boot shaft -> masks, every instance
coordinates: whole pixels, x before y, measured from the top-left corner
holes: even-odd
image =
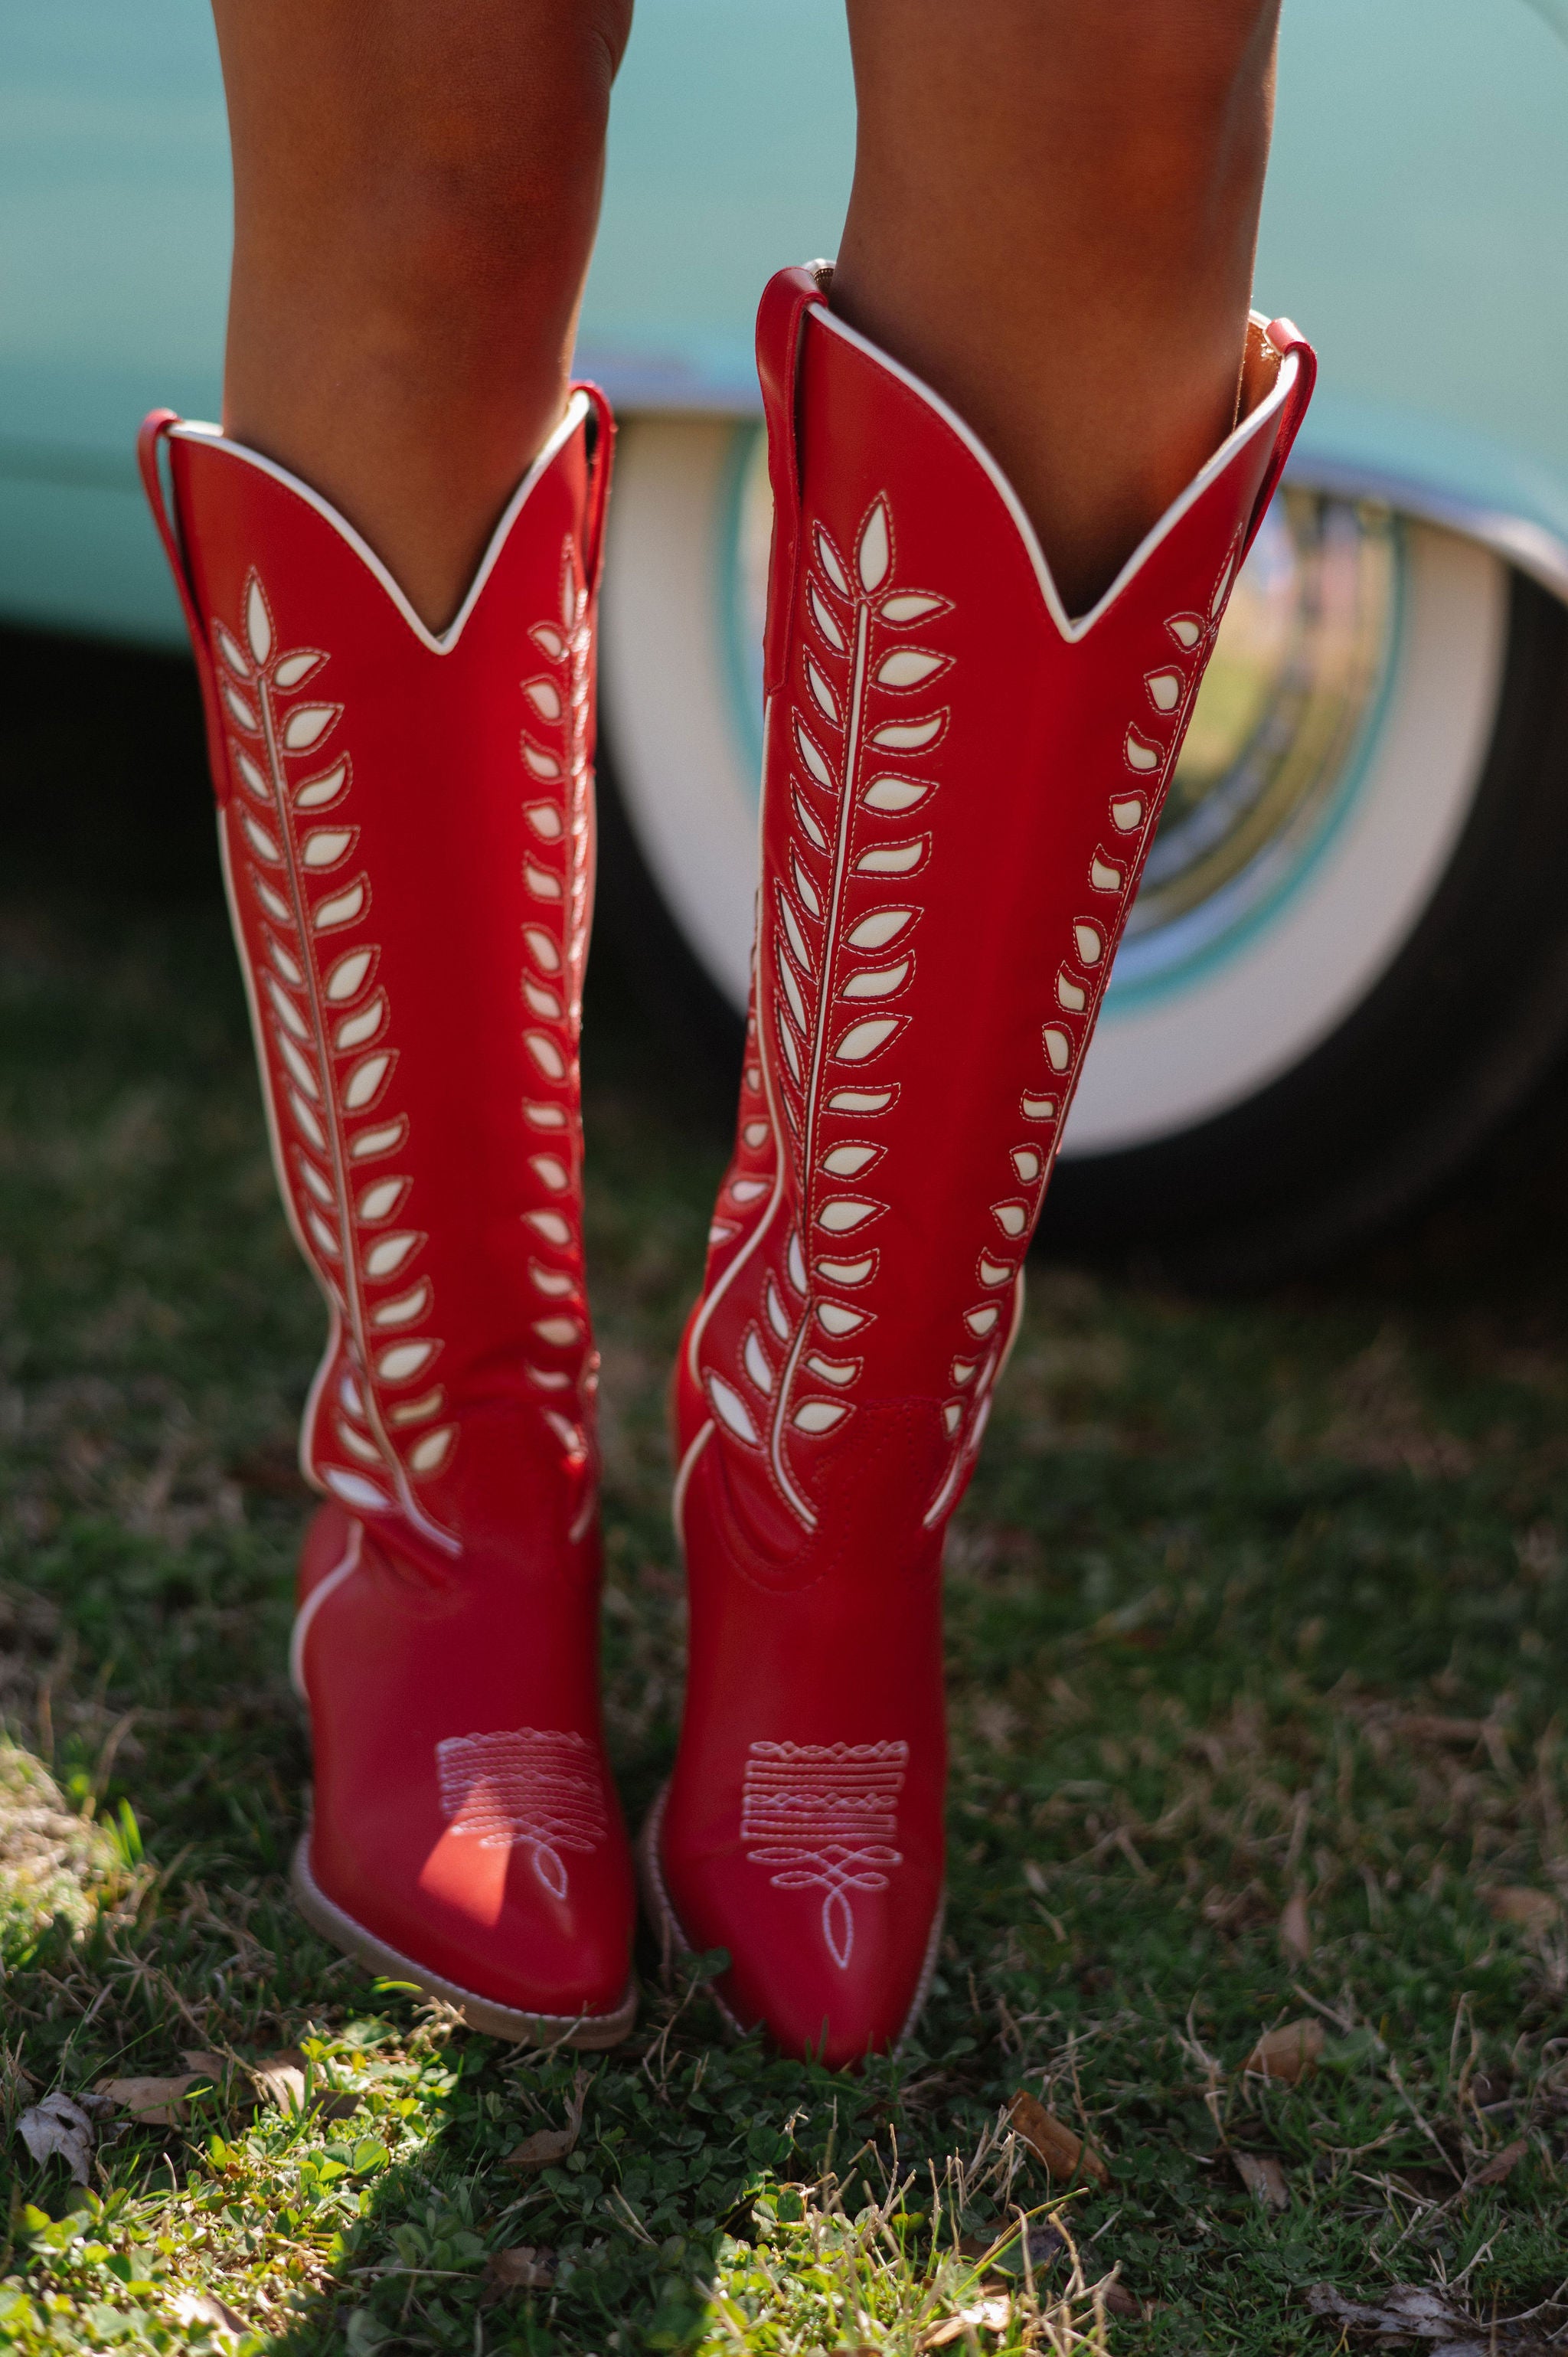
[[[593,1516],[595,1357],[583,1285],[577,1052],[593,874],[594,619],[611,431],[602,403],[583,392],[512,500],[458,618],[439,636],[425,630],[371,550],[328,504],[278,467],[206,428],[149,419],[143,464],[187,610],[207,707],[222,860],[252,1017],[279,1184],[295,1237],[328,1303],[332,1332],[306,1415],[301,1460],[315,1483],[432,1567],[476,1548],[557,1558],[584,1541]]]
[[[945,404],[830,313],[818,279],[792,271],[768,288],[758,326],[776,511],[768,643],[763,849],[753,1008],[735,1158],[717,1208],[704,1300],[691,1330],[681,1393],[683,1444],[711,1421],[738,1510],[765,1550],[786,1556],[825,1523],[858,1531],[881,1553],[891,1514],[911,1545],[943,1523],[970,1471],[1021,1302],[1023,1264],[1115,952],[1227,599],[1306,404],[1312,355],[1292,328],[1251,331],[1249,414],[1086,617],[1067,617],[1029,522],[990,457]]]

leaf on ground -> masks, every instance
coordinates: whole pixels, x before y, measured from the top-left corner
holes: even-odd
[[[1310,2074],[1320,2058],[1326,2042],[1323,2027],[1316,2018],[1305,2018],[1280,2026],[1260,2038],[1243,2065],[1243,2070],[1293,2085]]]
[[[202,2324],[233,2337],[246,2336],[250,2330],[244,2319],[218,2295],[206,2291],[177,2293],[172,2303],[177,2320],[185,2325]]]
[[[249,2066],[251,2074],[260,2092],[282,2111],[303,2112],[306,2097],[306,2058],[297,2048],[283,2050]]]
[[[1278,1927],[1278,1935],[1281,1946],[1288,1960],[1294,1964],[1305,1964],[1310,1957],[1316,1944],[1304,1892],[1298,1890],[1292,1895],[1282,1913]]]
[[[110,2103],[128,2112],[133,2122],[149,2126],[174,2126],[182,2124],[188,2115],[184,2097],[202,2074],[194,2071],[174,2077],[135,2077],[101,2080],[95,2092]]]
[[[1108,2315],[1129,2320],[1144,2321],[1144,2311],[1142,2302],[1120,2281],[1111,2280],[1097,2287],[1098,2294]]]
[[[936,2351],[978,2330],[999,2335],[1006,2331],[1012,2318],[1012,2302],[1006,2296],[985,2299],[964,2308],[924,2332],[916,2345],[918,2352]]]
[[[1278,2212],[1289,2207],[1290,2196],[1287,2179],[1280,2162],[1273,2158],[1236,2150],[1230,2156],[1237,2173],[1249,2192],[1263,2206]]]
[[[524,2171],[536,2171],[560,2162],[574,2150],[580,2136],[584,2104],[592,2074],[580,2068],[575,2075],[573,2096],[568,2107],[565,2127],[535,2131],[505,2157],[504,2166]]]
[[[96,2134],[91,2114],[109,2108],[104,2099],[98,2096],[71,2097],[56,2091],[21,2114],[16,2126],[34,2160],[41,2165],[56,2156],[64,2159],[75,2182],[88,2184]]]
[[[1527,2155],[1530,2147],[1528,2138],[1520,2138],[1507,2145],[1481,2168],[1472,2173],[1467,2181],[1470,2190],[1503,2184],[1518,2165]]]
[[[549,2247],[524,2244],[497,2251],[488,2258],[482,2280],[483,2297],[499,2298],[513,2292],[548,2288],[554,2282],[555,2253]]]
[[[1541,1933],[1556,1926],[1562,1910],[1558,1900],[1552,1894],[1525,1886],[1496,1886],[1483,1889],[1480,1895],[1495,1921],[1513,1924],[1530,1933]]]
[[[1111,2172],[1105,2159],[1035,2097],[1022,2090],[1014,2098],[1007,2114],[1011,2125],[1054,2178],[1069,2179],[1079,2173],[1102,2186],[1110,2181]]]
[[[360,2110],[362,2099],[360,2095],[352,2093],[324,2093],[315,2107],[317,2115],[323,2122],[352,2118]]]
[[[181,2050],[181,2059],[189,2072],[216,2079],[221,2079],[230,2067],[227,2058],[212,2050],[197,2049]]]
[[[1308,2309],[1327,2321],[1356,2333],[1435,2344],[1432,2357],[1487,2357],[1498,2347],[1495,2331],[1487,2338],[1477,2320],[1428,2288],[1405,2285],[1395,2286],[1366,2302],[1348,2298],[1330,2284],[1310,2286],[1305,2296]]]

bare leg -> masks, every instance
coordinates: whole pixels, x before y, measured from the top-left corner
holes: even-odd
[[[460,602],[487,537],[521,474],[562,413],[575,323],[598,211],[609,89],[629,29],[632,0],[464,0],[461,7],[400,0],[214,0],[231,124],[237,221],[225,390],[226,429],[303,476],[365,533],[428,623],[439,628]]]
[[[942,393],[997,457],[1037,526],[1069,612],[1084,610],[1233,423],[1270,129],[1278,0],[848,0],[860,113],[856,171],[834,286],[833,307]]]

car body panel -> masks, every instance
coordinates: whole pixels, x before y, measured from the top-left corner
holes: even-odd
[[[1299,474],[1373,492],[1478,533],[1568,597],[1568,0],[1291,0],[1285,15],[1276,140],[1258,264],[1259,299],[1301,319],[1323,354],[1323,388],[1294,461]],[[17,620],[175,644],[179,621],[135,483],[131,445],[140,414],[157,402],[209,416],[218,409],[230,222],[226,136],[214,40],[204,0],[0,0],[0,615]],[[618,90],[604,222],[583,319],[581,359],[624,409],[754,410],[750,318],[763,278],[780,262],[833,249],[849,183],[854,113],[841,0],[644,0]]]

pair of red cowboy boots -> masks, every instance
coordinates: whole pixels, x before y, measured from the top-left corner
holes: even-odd
[[[733,2020],[838,2064],[896,2043],[920,2005],[941,1926],[945,1767],[939,1577],[944,1529],[970,1475],[1022,1302],[1023,1264],[1112,959],[1227,597],[1307,403],[1313,356],[1288,323],[1252,328],[1245,417],[1087,617],[1068,619],[1027,519],[993,459],[941,400],[831,312],[827,272],[786,271],[766,290],[757,335],[776,512],[765,659],[767,735],[755,984],[736,1145],[676,1381],[677,1514],[690,1581],[690,1673],[678,1762],[641,1839],[643,1889],[664,1949],[728,1950],[717,1992]],[[498,2036],[608,2046],[633,2022],[634,1867],[605,1755],[597,1686],[596,1372],[582,1261],[578,1033],[592,897],[595,622],[613,428],[603,400],[583,387],[507,510],[458,618],[434,635],[363,541],[307,485],[213,430],[156,413],[143,430],[144,473],[187,612],[206,705],[221,849],[285,1208],[330,1309],[330,1339],[305,1414],[301,1461],[325,1500],[306,1539],[294,1654],[316,1741],[315,1814],[294,1867],[297,1901],[317,1929],[370,1966],[424,1985]]]

